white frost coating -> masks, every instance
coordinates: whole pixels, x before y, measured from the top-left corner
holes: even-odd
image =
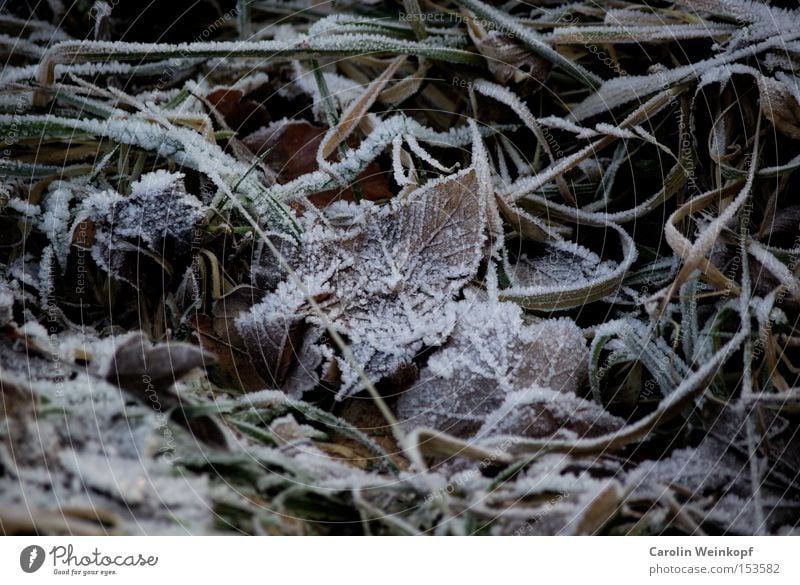
[[[392,140],[392,161],[393,177],[396,183],[402,187],[413,183],[410,178],[413,168],[409,168],[409,176],[406,176],[403,169],[403,153],[402,149],[403,143],[403,137],[398,134]]]
[[[182,182],[184,175],[183,173],[172,173],[162,169],[144,175],[137,181],[131,183],[131,196],[136,197],[149,197],[158,195],[166,192],[175,190],[178,182]]]
[[[599,133],[610,135],[622,139],[628,139],[635,138],[636,134],[632,130],[619,128],[611,124],[604,123],[600,123],[595,126],[596,131],[595,136]],[[587,136],[579,135],[579,138],[589,137]]]
[[[601,259],[593,252],[576,243],[561,240],[557,240],[547,246],[545,255],[535,258],[522,255],[512,267],[513,272],[509,274],[513,286],[522,290],[530,290],[539,287],[551,289],[559,284],[564,287],[589,284],[595,280],[611,278],[620,265],[615,261]]]
[[[582,281],[569,277],[561,271],[563,279],[559,280],[537,277],[516,284],[502,291],[501,298],[518,302],[527,308],[551,307],[557,304],[561,308],[579,306],[613,293],[617,288],[637,257],[637,250],[632,239],[625,230],[606,219],[603,223],[618,234],[622,243],[623,259],[618,264],[608,261],[599,262],[588,268],[598,257],[590,251],[575,243],[564,241],[558,241],[553,245],[554,249],[583,259],[587,266],[581,270],[586,279]],[[580,212],[580,222],[593,225],[589,218],[593,215],[602,215]],[[552,263],[554,268],[563,265],[563,260]],[[541,272],[540,263],[533,274]],[[549,271],[552,266],[544,269]]]
[[[53,247],[49,245],[44,248],[41,254],[38,273],[38,278],[40,299],[41,305],[47,309],[55,306],[53,297],[55,289],[54,272],[54,254]]]
[[[755,240],[749,243],[748,249],[755,259],[784,285],[793,297],[800,294],[800,283],[795,275],[784,263],[780,261],[770,252]]]
[[[796,74],[792,74],[781,71],[777,71],[775,74],[775,78],[782,83],[785,88],[789,90],[790,93],[798,104],[800,104],[800,80]],[[794,69],[790,66],[790,70]]]
[[[642,103],[653,94],[685,81],[699,77],[711,69],[732,64],[736,61],[758,54],[770,49],[781,49],[787,42],[800,36],[800,29],[785,36],[773,36],[759,42],[728,51],[710,59],[647,76],[628,76],[616,77],[606,82],[595,92],[573,109],[570,115],[573,120],[579,121],[613,109],[636,100]]]
[[[525,103],[515,94],[504,86],[481,79],[474,81],[474,89],[482,94],[508,106],[518,115],[525,125],[528,128],[533,132],[539,144],[548,156],[551,162],[555,161],[555,157],[549,142],[543,133],[540,124]]]
[[[127,198],[112,190],[94,192],[83,200],[73,223],[72,233],[83,220],[91,219],[95,228],[95,240],[91,251],[93,259],[107,272],[126,281],[121,272],[128,246],[120,240],[126,240],[135,245],[141,244],[157,254],[164,254],[163,245],[168,239],[174,244],[175,253],[184,253],[191,245],[195,227],[203,218],[205,211],[203,204],[192,195],[186,193],[183,183],[183,174],[161,170],[144,175],[131,185],[131,194]]]
[[[171,473],[172,467],[164,460],[151,462],[130,458],[125,458],[102,455],[81,454],[74,451],[65,450],[60,453],[59,460],[64,467],[75,474],[86,488],[110,495],[126,505],[143,507],[156,506],[178,506],[187,504],[187,499],[200,499],[193,504],[202,506],[209,478],[201,476],[188,477]]]
[[[602,26],[562,27],[555,29],[553,33],[544,38],[553,44],[627,43],[659,43],[697,38],[705,39],[716,36],[726,36],[737,30],[734,26],[717,23],[687,24],[675,25],[666,24],[662,22],[651,25],[642,25],[638,23],[625,26]]]
[[[479,440],[491,435],[515,435],[539,437],[551,436],[567,440],[576,439],[582,436],[601,434],[619,429],[624,425],[624,420],[612,416],[596,403],[583,399],[572,393],[565,393],[535,386],[530,388],[509,393],[502,404],[493,412],[487,416],[484,423],[475,438]]]
[[[444,347],[430,357],[427,365],[420,373],[419,381],[401,395],[397,405],[398,417],[407,428],[428,427],[465,437],[473,436],[484,423],[487,416],[501,406],[510,393],[535,386],[546,387],[562,393],[574,393],[585,371],[586,345],[581,330],[569,319],[546,320],[534,325],[526,325],[522,319],[522,311],[516,304],[481,300],[468,293],[467,298],[456,305],[457,321],[450,339]]]
[[[44,202],[44,211],[39,223],[39,229],[46,233],[54,249],[62,274],[66,267],[66,262],[72,237],[70,226],[70,205],[74,197],[76,185],[67,182],[57,181],[51,185]]]
[[[15,300],[15,295],[12,287],[4,280],[0,280],[0,327],[5,326],[13,320],[13,307]]]
[[[281,406],[290,403],[290,400],[285,393],[278,390],[262,390],[255,392],[250,392],[236,399],[238,403],[254,407],[259,406]]]
[[[322,74],[331,96],[339,110],[343,110],[359,97],[364,90],[363,86],[350,79],[329,71],[323,71]],[[321,121],[326,121],[324,102],[313,74],[298,63],[295,63],[296,74],[292,83],[295,88],[287,88],[288,92],[294,89],[312,97],[314,104],[315,116]]]
[[[55,78],[59,79],[68,75],[74,75],[80,77],[95,77],[99,75],[132,75],[138,73],[144,75],[158,74],[167,69],[176,69],[186,64],[186,60],[176,59],[170,59],[159,63],[132,64],[115,61],[108,61],[93,63],[59,64],[55,66]],[[37,73],[38,65],[25,66],[4,68],[0,73],[0,88],[7,87],[11,84],[34,79]]]
[[[456,164],[452,167],[445,167],[424,149],[421,146],[413,134],[404,135],[405,140],[412,152],[418,156],[422,160],[426,162],[436,169],[444,173],[452,173],[457,168]]]
[[[546,116],[548,117],[543,117],[538,120],[540,124],[546,126],[573,133],[577,135],[583,135],[587,132],[591,132],[591,130],[585,127],[581,126],[575,122],[565,118],[554,116]]]
[[[206,174],[222,189],[229,189],[238,184],[237,191],[251,200],[258,199],[259,207],[266,221],[273,221],[276,227],[291,230],[287,223],[293,215],[271,198],[254,173],[247,174],[249,167],[227,154],[215,143],[209,142],[200,134],[188,128],[173,126],[166,128],[137,116],[113,116],[105,120],[60,118],[53,116],[32,116],[25,117],[26,123],[43,126],[41,138],[49,136],[46,129],[61,130],[66,128],[112,138],[119,142],[136,146],[151,151]],[[8,115],[0,115],[0,124],[13,124],[16,117]]]
[[[29,218],[35,218],[39,216],[41,212],[39,206],[18,198],[11,198],[6,203],[6,207],[14,210],[24,217]]]

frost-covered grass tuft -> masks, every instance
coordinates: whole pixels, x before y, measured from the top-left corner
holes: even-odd
[[[0,141],[0,532],[10,534],[788,534],[800,527],[798,412],[800,408],[800,208],[794,198],[800,184],[800,10],[787,1],[707,0],[490,2],[482,0],[329,3],[274,0],[243,3],[211,23],[185,16],[168,38],[153,39],[109,3],[94,21],[79,2],[70,18],[49,24],[23,13],[0,15]]]

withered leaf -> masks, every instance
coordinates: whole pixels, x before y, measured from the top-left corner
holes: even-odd
[[[433,181],[404,198],[382,206],[340,204],[334,210],[340,216],[327,225],[316,221],[305,233],[293,269],[312,295],[318,295],[320,306],[330,320],[348,340],[354,357],[373,381],[389,378],[409,363],[423,347],[440,345],[446,338],[455,323],[451,302],[464,285],[475,276],[483,256],[486,203],[480,192],[476,171],[469,169],[454,175]],[[273,355],[275,372],[280,369],[285,344],[299,321],[320,326],[318,320],[304,305],[305,299],[288,280],[236,322],[251,353]],[[357,391],[358,375],[346,361],[336,358],[341,372],[340,398]]]
[[[193,369],[213,362],[213,356],[192,345],[181,343],[167,343],[153,344],[141,333],[125,339],[117,348],[106,373],[106,379],[145,403],[149,400],[148,393],[153,392],[160,398],[166,398],[174,404],[177,396],[169,390],[176,382]]]
[[[580,329],[568,318],[546,320],[528,326],[523,322],[521,309],[513,303],[489,302],[469,297],[457,305],[457,323],[451,338],[443,348],[431,356],[417,383],[401,395],[397,405],[398,417],[408,429],[425,426],[463,437],[509,434],[550,435],[564,427],[585,433],[582,418],[575,415],[585,411],[593,418],[603,410],[573,395],[582,381],[586,357],[586,344]]]
[[[250,355],[258,372],[271,388],[282,388],[294,356],[302,342],[305,327],[304,314],[306,310],[306,300],[299,291],[286,291],[287,284],[282,283],[276,292],[267,296],[264,300],[253,307],[253,311],[244,313],[248,326],[239,326],[237,335]],[[258,318],[247,319],[250,314]]]
[[[513,82],[521,84],[521,95],[529,94],[543,86],[544,82],[549,76],[552,66],[550,62],[538,56],[507,36],[493,32],[482,39],[476,44],[479,51],[486,59],[490,71],[498,82],[504,85]]]
[[[193,369],[202,367],[213,362],[215,357],[201,349],[185,343],[167,343],[153,344],[142,334],[136,334],[121,342],[110,362],[106,374],[106,379],[142,403],[160,412],[172,409],[171,419],[188,430],[195,438],[210,445],[223,448],[227,448],[227,437],[220,424],[214,417],[208,415],[192,416],[186,413],[182,407],[180,398],[173,389],[174,384]]]

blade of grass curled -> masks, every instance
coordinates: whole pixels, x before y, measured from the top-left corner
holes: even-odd
[[[618,225],[609,221],[600,226],[593,221],[587,223],[586,218],[578,222],[599,227],[607,227],[617,232],[620,238],[623,252],[623,259],[613,271],[586,284],[574,285],[570,283],[563,283],[550,286],[520,287],[511,287],[500,292],[500,299],[514,302],[528,310],[541,310],[545,311],[566,309],[581,306],[601,299],[611,294],[620,287],[627,273],[637,258],[637,250],[633,239]],[[580,216],[580,212],[574,218]]]

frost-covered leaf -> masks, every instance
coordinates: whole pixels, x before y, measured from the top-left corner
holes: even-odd
[[[486,202],[480,191],[475,170],[469,169],[457,174],[430,182],[422,188],[385,206],[334,206],[329,212],[333,220],[330,225],[315,223],[305,232],[293,269],[331,321],[348,340],[354,357],[373,381],[388,378],[410,364],[414,356],[426,346],[441,344],[452,329],[454,317],[450,308],[451,301],[469,279],[475,276],[483,255]],[[319,325],[313,315],[304,316],[302,308],[305,298],[289,279],[237,321],[237,325],[253,356],[262,351],[262,337],[271,368],[278,368],[291,322],[300,320]],[[344,359],[337,359],[342,379],[339,397],[352,393],[358,384],[357,374]]]
[[[613,272],[618,266],[616,262],[609,260],[603,260],[594,253],[580,245],[561,241],[557,241],[543,247],[542,255],[534,256],[521,254],[513,266],[513,270],[509,276],[513,286],[523,288],[543,286],[551,286],[555,283],[588,284],[595,280]]]
[[[241,312],[244,316],[241,320],[236,316],[232,329],[239,332],[244,347],[249,348],[250,355],[264,381],[272,388],[279,388],[283,385],[295,355],[302,342],[305,331],[304,320],[308,313],[307,301],[301,291],[286,282],[279,284],[276,290],[247,312]]]
[[[131,193],[127,198],[113,190],[95,191],[83,200],[72,225],[73,234],[81,222],[90,220],[94,228],[94,241],[91,246],[93,259],[110,275],[136,284],[142,277],[137,270],[133,272],[126,262],[128,254],[142,248],[152,253],[156,259],[166,255],[182,256],[188,252],[193,242],[196,228],[204,216],[205,208],[199,200],[186,192],[183,183],[183,174],[159,171],[145,175],[131,185]],[[57,213],[53,209],[51,224],[56,222]],[[69,201],[57,199],[60,205],[66,205]],[[51,197],[57,197],[60,192],[56,190]]]
[[[457,322],[451,338],[442,348],[432,355],[420,373],[419,381],[402,394],[397,404],[398,417],[407,428],[428,427],[469,438],[484,427],[486,434],[492,430],[484,426],[513,394],[536,388],[548,388],[543,394],[564,393],[566,403],[574,408],[583,402],[573,395],[583,376],[586,357],[586,345],[581,331],[571,320],[564,318],[527,324],[523,321],[521,308],[512,303],[488,302],[472,297],[456,305]],[[548,400],[542,399],[532,408],[521,407],[518,419],[507,429],[499,427],[500,431],[521,432],[538,416],[537,410]],[[529,399],[528,406],[537,402]]]

